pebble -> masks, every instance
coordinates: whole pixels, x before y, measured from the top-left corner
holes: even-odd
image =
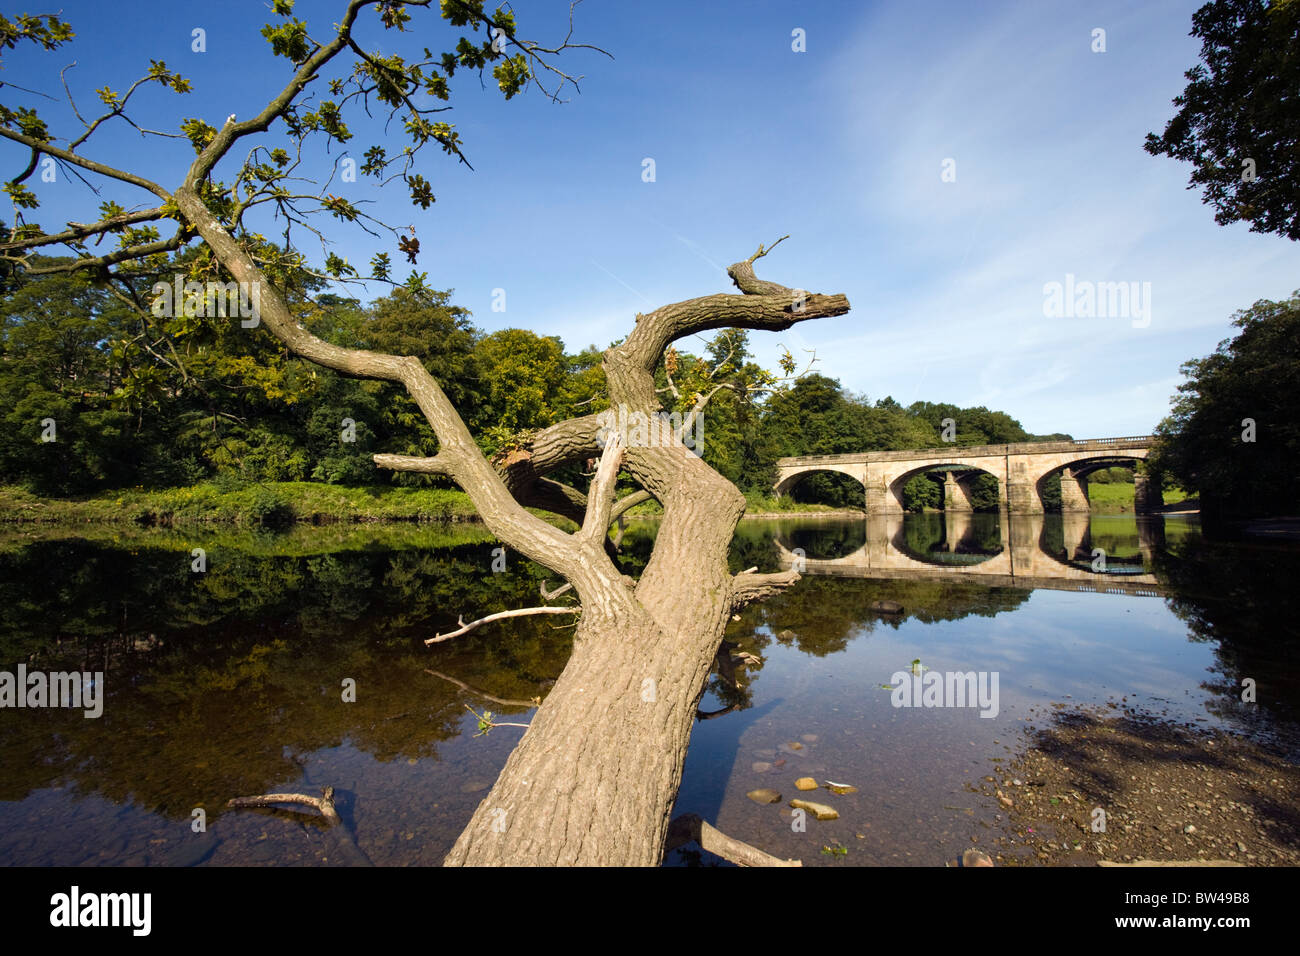
[[[773,766],[770,762],[762,761],[756,761],[751,764],[752,771],[756,773],[766,773],[771,770]]]
[[[802,791],[816,790],[818,787],[816,780],[810,777],[802,777],[795,781],[796,788]]]
[[[764,788],[753,790],[747,793],[747,797],[756,803],[761,804],[770,804],[780,802],[783,796],[776,791],[771,789]]]

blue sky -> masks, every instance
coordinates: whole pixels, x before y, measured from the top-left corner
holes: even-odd
[[[575,11],[575,39],[609,49],[614,60],[577,49],[556,63],[586,78],[562,106],[532,92],[508,103],[472,74],[454,79],[451,113],[475,171],[430,152],[420,166],[438,199],[427,212],[409,206],[398,188],[336,183],[338,190],[389,222],[416,225],[430,284],[453,290],[481,329],[523,327],[562,337],[568,347],[604,346],[626,334],[636,311],[732,288],[722,268],[787,232],[791,238],[759,265],[759,274],[794,287],[848,295],[851,314],[751,337],[757,358],[774,368],[779,346],[815,350],[818,370],[873,399],[944,401],[1006,410],[1034,433],[1065,431],[1080,437],[1143,434],[1166,413],[1184,360],[1206,354],[1231,333],[1232,312],[1300,288],[1300,245],[1282,238],[1219,225],[1187,183],[1190,167],[1142,151],[1145,133],[1162,131],[1200,47],[1187,33],[1198,2],[1094,3],[695,3],[586,0]],[[173,130],[182,117],[252,116],[289,73],[258,34],[269,3],[86,3],[61,5],[78,38],[54,54],[6,51],[0,79],[54,93],[60,67],[76,60],[68,81],[86,113],[100,85],[122,90],[156,58],[192,79],[196,91],[186,97],[151,90],[140,98],[142,124]],[[1150,283],[1149,322],[1122,317],[1046,316],[1044,284],[1077,281]],[[121,123],[92,138],[81,153],[175,184],[192,155],[187,143],[143,138]],[[100,199],[63,176],[51,183],[28,180],[43,202],[37,218],[48,230],[67,220],[86,221]],[[545,42],[563,36],[569,4],[546,1],[517,5],[521,34]],[[414,38],[364,31],[385,52],[446,41],[438,18],[416,10]],[[339,227],[332,250],[361,266],[380,248],[402,263],[395,241],[378,244],[355,228]],[[343,4],[299,1],[296,12],[322,37]],[[35,101],[58,137],[80,132],[65,107]],[[381,133],[359,121],[349,154],[357,158]],[[149,197],[110,185],[103,192],[129,208]],[[23,152],[0,143],[2,169],[21,169]],[[340,154],[321,145],[311,164],[325,172]],[[190,51],[194,27],[207,30],[207,52]],[[493,289],[505,289],[506,312],[492,312]],[[1105,29],[1106,53],[1092,52],[1095,28]],[[794,29],[806,32],[806,53],[791,50]],[[646,157],[655,161],[655,182],[641,179]],[[6,88],[5,103],[30,102]]]

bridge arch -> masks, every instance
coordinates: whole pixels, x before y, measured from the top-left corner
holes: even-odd
[[[888,492],[897,504],[899,511],[904,510],[904,488],[914,477],[946,471],[946,477],[943,483],[944,511],[974,512],[971,484],[977,476],[988,475],[997,480],[999,487],[999,499],[1003,498],[1002,480],[996,472],[991,470],[983,463],[955,460],[951,462],[935,462],[914,466],[888,480]]]
[[[806,478],[816,473],[832,473],[848,476],[863,486],[865,494],[865,466],[855,464],[821,463],[814,462],[805,466],[797,467],[778,467],[777,481],[774,486],[774,493],[777,498],[792,493],[793,489]]]
[[[1056,475],[1060,475],[1062,508],[1063,512],[1089,512],[1091,508],[1088,492],[1087,476],[1099,470],[1115,467],[1131,468],[1134,472],[1134,489],[1135,511],[1148,513],[1159,510],[1162,503],[1158,484],[1148,483],[1145,475],[1138,472],[1137,463],[1148,459],[1149,449],[1129,449],[1072,456],[1066,455],[1050,456],[1039,464],[1040,473],[1034,483],[1038,499],[1043,502],[1046,485]]]

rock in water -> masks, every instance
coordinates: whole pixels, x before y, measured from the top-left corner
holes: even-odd
[[[902,604],[898,602],[887,600],[880,600],[872,603],[870,609],[875,612],[889,614],[899,614],[903,612],[904,608]]]
[[[993,867],[994,863],[988,854],[974,848],[969,848],[962,854],[959,865],[963,867]]]
[[[825,783],[826,788],[832,792],[838,794],[851,794],[857,792],[857,788],[851,785],[839,783],[827,780]]]
[[[812,777],[803,777],[796,780],[795,785],[799,790],[803,791],[814,790],[818,788],[817,782]]]
[[[819,820],[833,820],[838,819],[839,815],[836,810],[826,805],[798,799],[793,799],[789,804],[792,808],[803,809],[813,814]]]
[[[770,804],[780,802],[783,796],[775,790],[763,788],[754,790],[747,793],[747,797],[757,803],[762,804]]]
[[[751,764],[752,771],[756,773],[766,773],[772,769],[772,763],[765,761],[756,761]]]

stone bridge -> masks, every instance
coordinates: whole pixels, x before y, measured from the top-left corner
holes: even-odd
[[[1138,520],[1140,563],[1111,558],[1105,570],[1092,570],[1098,566],[1090,535],[1089,516],[1077,513],[1062,515],[1062,540],[1059,547],[1048,547],[1043,515],[1004,516],[1001,528],[1002,548],[996,553],[974,563],[950,564],[936,562],[911,552],[905,543],[903,516],[879,516],[865,518],[864,545],[852,553],[833,559],[810,558],[777,537],[776,545],[782,566],[806,574],[844,577],[954,580],[963,579],[988,586],[1077,590],[1145,596],[1161,596],[1167,591],[1149,571],[1154,553],[1164,547],[1164,519],[1160,517]],[[971,535],[972,514],[957,512],[943,515],[945,538],[954,554]]]
[[[782,458],[777,461],[777,479],[774,489],[778,497],[792,489],[806,475],[821,471],[844,473],[864,484],[867,515],[895,515],[903,513],[903,486],[914,477],[929,471],[946,470],[944,501],[947,512],[972,511],[970,482],[979,474],[986,473],[997,478],[1000,509],[1013,514],[1043,514],[1042,495],[1045,480],[1060,472],[1063,512],[1088,512],[1087,475],[1097,470],[1147,460],[1154,436],[1129,437],[974,446],[952,446],[928,449]],[[1135,511],[1140,514],[1157,513],[1163,505],[1159,483],[1149,482],[1145,474],[1135,472]]]

